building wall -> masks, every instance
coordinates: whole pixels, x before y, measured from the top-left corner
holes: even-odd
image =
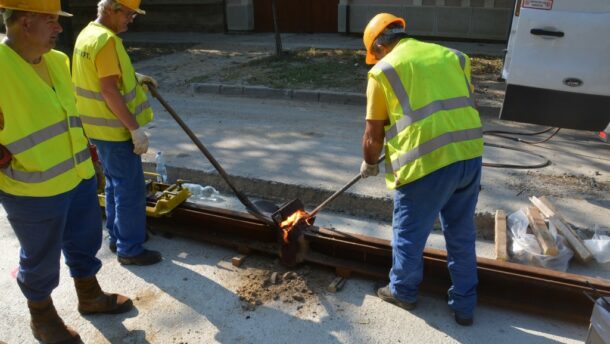
[[[341,0],[339,6],[338,32],[361,33],[368,22],[376,13],[387,12],[405,18],[407,25],[407,32],[413,35],[422,36],[470,39],[507,40],[509,27],[516,0],[377,0]]]
[[[223,0],[143,0],[141,6],[147,13],[146,15],[135,19],[134,23],[130,25],[130,31],[177,31],[220,32],[224,31],[223,10]],[[73,28],[76,34],[89,22],[95,19],[97,11],[97,4],[98,0],[70,0],[69,3],[70,12],[74,14],[72,21]]]
[[[478,39],[503,41],[507,39],[509,26],[516,0],[339,0],[337,33],[361,33],[368,22],[376,13],[387,12],[406,18],[407,23],[407,32],[413,35],[420,36],[465,39]],[[142,0],[142,7],[149,13],[143,18],[138,18],[130,28],[131,31],[177,31],[222,32],[224,28],[224,19],[223,4],[226,4],[226,23],[229,31],[251,31],[255,30],[254,11],[254,0]],[[76,15],[71,22],[75,35],[91,20],[95,18],[97,0],[68,0],[69,10]]]

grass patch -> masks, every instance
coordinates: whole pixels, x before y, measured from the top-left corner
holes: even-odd
[[[471,57],[471,61],[472,75],[496,74],[500,74],[503,66],[503,60],[501,57],[479,56]]]

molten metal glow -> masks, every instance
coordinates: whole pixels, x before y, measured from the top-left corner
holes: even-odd
[[[283,238],[285,243],[288,245],[289,241],[288,237],[290,232],[298,222],[300,219],[305,218],[307,222],[307,219],[311,216],[306,211],[302,210],[298,210],[292,214],[285,220],[281,222],[280,226],[283,231]]]

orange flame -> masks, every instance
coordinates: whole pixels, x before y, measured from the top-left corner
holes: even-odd
[[[310,214],[303,210],[298,210],[292,214],[285,220],[281,222],[280,226],[283,231],[283,238],[285,243],[288,245],[289,241],[288,237],[290,232],[298,222],[300,220],[304,217],[306,221],[310,218]]]

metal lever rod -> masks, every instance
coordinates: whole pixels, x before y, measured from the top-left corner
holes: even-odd
[[[337,191],[319,205],[310,213],[310,217],[314,216],[324,207],[356,183],[361,179],[361,175],[359,174],[358,174],[351,180],[339,190]],[[377,164],[381,163],[384,159],[386,155],[382,155],[379,159],[377,163]]]
[[[248,197],[236,188],[231,181],[227,173],[192,131],[167,102],[166,102],[153,85],[147,85],[151,93],[163,106],[184,131],[215,168],[240,201],[247,209],[249,212],[260,220],[267,224],[276,227],[275,223],[264,215],[261,212],[248,198]]]

